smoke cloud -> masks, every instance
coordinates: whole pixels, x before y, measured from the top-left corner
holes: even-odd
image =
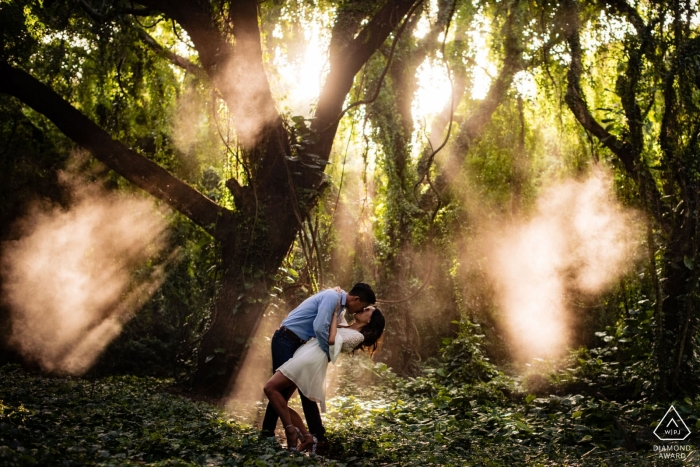
[[[638,213],[624,207],[615,199],[611,176],[597,168],[586,179],[579,181],[565,181],[546,190],[538,200],[534,214],[531,218],[494,230],[485,243],[488,260],[488,272],[495,286],[498,304],[504,315],[504,326],[517,353],[516,359],[521,361],[534,357],[551,357],[561,353],[570,342],[569,322],[573,312],[568,302],[575,295],[591,295],[601,293],[633,266],[641,233]]]
[[[74,192],[74,201],[68,210],[53,206],[37,205],[17,224],[21,239],[3,243],[0,261],[3,283],[3,300],[10,310],[11,328],[10,344],[28,359],[36,362],[47,371],[66,374],[80,374],[85,372],[109,343],[119,334],[123,325],[143,302],[162,283],[163,269],[146,267],[146,261],[164,247],[165,220],[154,210],[150,201],[108,192],[92,184],[87,184],[64,174],[64,181]]]

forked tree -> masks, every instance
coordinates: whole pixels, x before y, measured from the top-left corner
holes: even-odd
[[[375,52],[421,1],[417,0],[388,0],[379,4],[357,1],[342,2],[338,6],[330,43],[328,72],[306,137],[300,141],[285,122],[277,108],[264,67],[259,5],[255,0],[234,0],[215,2],[200,0],[141,0],[134,2],[109,1],[100,6],[81,0],[79,4],[86,17],[95,23],[94,33],[123,17],[165,17],[187,32],[198,55],[198,63],[193,63],[166,50],[144,31],[139,32],[142,40],[176,65],[204,74],[230,111],[247,170],[244,179],[230,178],[225,182],[233,197],[235,210],[221,206],[141,154],[118,141],[55,91],[35,77],[10,56],[0,57],[0,92],[13,96],[46,117],[68,137],[122,177],[183,214],[215,238],[221,247],[222,281],[215,305],[211,326],[201,344],[195,383],[199,389],[221,394],[231,382],[268,302],[271,276],[275,275],[293,243],[302,223],[316,203],[325,185],[324,167],[328,161],[345,102],[356,75]],[[58,1],[44,6],[52,8],[75,8],[75,3],[61,5]]]

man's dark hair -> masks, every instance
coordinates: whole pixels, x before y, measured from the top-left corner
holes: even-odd
[[[359,297],[362,302],[370,304],[374,304],[376,301],[376,297],[374,292],[369,284],[363,283],[356,283],[353,287],[347,294]]]

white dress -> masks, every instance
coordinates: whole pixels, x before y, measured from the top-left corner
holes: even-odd
[[[326,354],[320,347],[317,339],[313,338],[297,350],[292,358],[277,369],[293,382],[304,396],[320,404],[321,412],[326,412],[325,400],[326,396],[326,374],[328,363],[328,358]],[[350,352],[365,339],[360,332],[346,328],[338,328],[334,345],[330,346],[329,351],[331,360],[334,364],[341,351]]]

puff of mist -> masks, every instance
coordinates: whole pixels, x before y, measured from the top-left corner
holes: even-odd
[[[4,303],[10,309],[11,329],[10,344],[29,360],[38,363],[44,370],[64,374],[80,374],[85,372],[110,342],[120,333],[122,326],[162,282],[162,267],[146,267],[146,262],[163,248],[166,223],[150,201],[117,193],[113,193],[63,174],[64,181],[73,191],[73,201],[69,209],[37,204],[18,222],[19,240],[4,243],[0,259]]]
[[[204,104],[198,96],[194,86],[188,86],[183,93],[178,99],[177,104],[177,108],[173,118],[172,127],[173,125],[172,137],[174,145],[184,154],[190,153],[197,141],[198,135],[201,125],[201,117],[204,112]]]
[[[496,291],[496,299],[503,316],[503,323],[518,360],[523,361],[535,357],[551,357],[560,354],[570,342],[570,325],[573,309],[571,299],[575,296],[600,294],[610,287],[635,264],[641,237],[640,218],[636,211],[624,207],[615,199],[612,177],[601,169],[594,169],[585,179],[564,181],[545,190],[537,201],[535,210],[529,218],[516,221],[492,230],[485,244],[488,260],[487,270]]]
[[[244,147],[252,147],[263,137],[265,128],[279,118],[277,110],[274,106],[265,72],[260,67],[255,58],[245,51],[245,47],[241,46],[237,48],[238,56],[225,67],[225,71],[217,79],[217,85],[226,95],[233,96],[227,100],[234,108],[229,109],[235,116],[234,120],[236,136]]]

